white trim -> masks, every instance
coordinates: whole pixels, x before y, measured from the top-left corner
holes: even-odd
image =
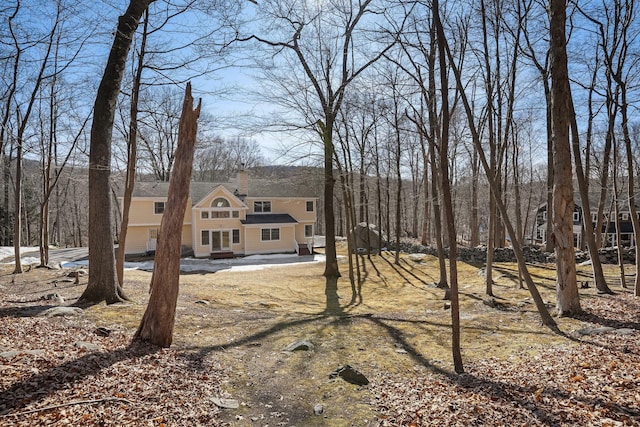
[[[128,227],[141,227],[156,226],[160,226],[160,221],[156,222],[142,223],[130,223],[129,222]],[[193,223],[187,220],[186,216],[185,219],[185,223],[184,221],[183,226],[188,225],[192,225]],[[158,217],[160,216],[159,214]]]
[[[243,224],[244,229],[245,228],[264,228],[291,227],[296,228],[294,227],[298,224],[294,223],[268,223],[264,224]]]

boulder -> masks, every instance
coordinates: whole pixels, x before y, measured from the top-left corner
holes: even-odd
[[[53,307],[42,312],[37,316],[47,317],[70,316],[78,316],[83,314],[84,312],[80,307],[74,307],[60,306],[58,307]]]
[[[354,368],[349,365],[345,365],[340,367],[335,371],[331,373],[329,377],[332,379],[339,376],[346,381],[352,384],[359,385],[365,385],[369,384],[369,380],[360,372]]]
[[[300,340],[294,342],[290,344],[286,347],[285,346],[284,351],[288,352],[313,350],[315,346],[310,341],[306,340]]]

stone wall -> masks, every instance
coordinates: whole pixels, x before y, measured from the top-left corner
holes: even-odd
[[[480,265],[486,262],[486,249],[485,245],[472,248],[458,247],[458,259],[466,263]],[[555,262],[555,254],[544,252],[534,247],[528,246],[524,246],[523,251],[526,262],[531,263],[551,263]],[[400,243],[400,251],[407,253],[422,253],[437,256],[437,249],[434,247],[422,245],[418,243],[404,241]],[[517,262],[515,255],[511,248],[496,248],[494,251],[494,262]],[[617,249],[613,248],[606,248],[599,251],[601,262],[608,264],[613,264],[617,263]],[[635,263],[635,248],[624,248],[624,259],[625,263]],[[578,252],[576,254],[576,262],[579,263],[590,260],[588,252]],[[389,242],[387,246],[387,250],[395,251],[395,242]],[[445,252],[448,257],[448,248],[445,248]]]

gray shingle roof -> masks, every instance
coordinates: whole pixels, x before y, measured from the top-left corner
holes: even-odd
[[[298,223],[295,219],[288,214],[247,214],[245,220],[241,220],[242,223],[246,225],[267,224],[275,224]]]
[[[303,181],[280,179],[253,179],[249,176],[248,189],[248,196],[253,197],[301,197],[314,198],[318,197],[312,188]],[[190,197],[193,204],[197,203],[207,195],[215,188],[220,185],[224,186],[228,190],[233,193],[239,188],[234,178],[231,182],[224,183],[202,182],[190,182]],[[153,182],[137,181],[134,186],[133,197],[167,197],[168,194],[169,182]],[[120,197],[123,191],[119,189]]]

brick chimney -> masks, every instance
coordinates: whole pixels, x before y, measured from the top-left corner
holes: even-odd
[[[236,190],[239,196],[248,196],[248,172],[244,168],[244,164],[241,164],[241,168],[237,172],[236,184],[237,186]]]

